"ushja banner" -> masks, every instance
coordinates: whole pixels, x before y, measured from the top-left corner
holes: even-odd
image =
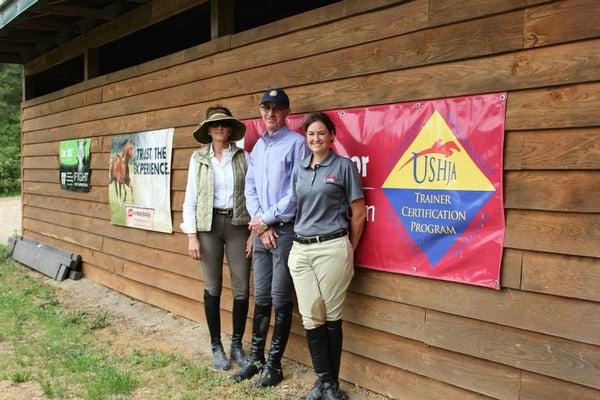
[[[366,268],[471,284],[498,289],[504,236],[503,190],[502,186],[504,125],[505,117],[506,92],[481,95],[328,111],[337,128],[335,151],[351,158],[358,168],[365,194],[368,221],[357,254],[358,264]],[[245,120],[248,130],[245,139],[246,150],[250,151],[265,128],[260,119]],[[289,115],[288,125],[299,132],[304,115]]]
[[[159,130],[114,136],[112,140],[109,170],[109,200],[112,224],[163,232],[172,233],[170,198],[170,177],[172,150],[173,128]]]

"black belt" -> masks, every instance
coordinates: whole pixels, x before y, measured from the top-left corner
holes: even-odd
[[[293,240],[300,243],[305,244],[310,244],[323,242],[346,236],[349,232],[345,229],[341,229],[331,233],[323,235],[311,236],[303,236],[295,233]]]
[[[233,215],[233,209],[226,209],[214,208],[214,213],[218,215],[224,215],[231,218]]]

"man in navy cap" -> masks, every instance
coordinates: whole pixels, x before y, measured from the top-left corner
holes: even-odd
[[[261,371],[258,386],[276,386],[283,378],[281,361],[289,336],[292,319],[292,296],[293,284],[288,267],[288,258],[293,239],[293,224],[296,211],[296,203],[292,199],[292,171],[296,163],[308,156],[309,152],[304,137],[299,133],[289,130],[286,124],[286,118],[290,111],[288,96],[283,89],[269,89],[262,95],[259,106],[261,116],[266,128],[254,147],[249,159],[245,190],[247,209],[252,219],[248,225],[255,235],[253,254],[253,264],[255,299],[251,351],[249,364],[238,373],[232,376],[232,380],[239,381],[249,379]],[[275,320],[270,349],[266,361],[264,357],[265,342],[269,326],[272,306],[275,310]]]

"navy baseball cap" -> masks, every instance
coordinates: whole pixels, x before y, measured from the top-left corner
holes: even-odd
[[[265,92],[262,96],[259,104],[264,104],[262,103],[270,102],[274,104],[279,107],[285,108],[289,108],[289,99],[287,95],[283,89],[277,88],[275,89],[270,89]]]

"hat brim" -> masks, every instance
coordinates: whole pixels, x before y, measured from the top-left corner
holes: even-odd
[[[267,99],[265,99],[259,103],[259,106],[266,103],[271,103],[279,107],[284,109],[288,109],[290,108],[289,103],[286,102],[281,100]]]
[[[207,144],[212,142],[212,137],[208,133],[208,127],[209,123],[220,121],[228,121],[231,125],[232,131],[228,141],[236,141],[240,140],[244,137],[246,130],[246,126],[240,121],[232,117],[221,117],[223,118],[218,118],[206,120],[200,123],[197,129],[193,133],[195,140],[203,144]]]

